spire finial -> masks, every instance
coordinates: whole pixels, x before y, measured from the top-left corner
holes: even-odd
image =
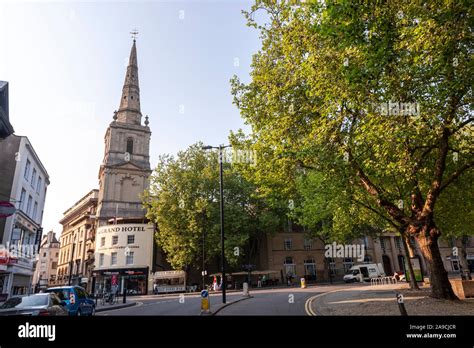
[[[146,115],[144,124],[147,126],[149,125],[149,119],[148,115]]]
[[[134,29],[130,32],[131,36],[132,37],[134,42],[136,41],[136,38],[139,33],[137,29],[136,28]]]
[[[118,113],[117,109],[116,111],[115,109],[113,119],[116,121],[118,117],[117,115]]]

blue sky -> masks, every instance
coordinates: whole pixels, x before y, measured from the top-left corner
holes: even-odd
[[[113,111],[118,109],[127,62],[132,42],[129,32],[136,27],[139,32],[137,43],[142,114],[149,115],[152,134],[150,155],[152,167],[156,165],[159,154],[175,153],[198,141],[214,145],[226,142],[229,130],[246,129],[237,109],[232,103],[229,80],[236,73],[244,82],[249,80],[251,57],[260,47],[257,30],[247,27],[241,10],[250,8],[252,2],[243,0],[211,1],[76,1],[72,2],[52,1],[0,1],[0,79],[10,82],[10,119],[17,135],[27,135],[49,173],[51,182],[47,196],[43,222],[45,231],[52,229],[59,235],[61,228],[59,223],[62,213],[91,189],[98,188],[98,172],[104,149],[103,139],[108,124],[112,121]]]

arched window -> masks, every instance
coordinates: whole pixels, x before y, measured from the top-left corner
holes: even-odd
[[[128,152],[130,154],[134,153],[133,152],[133,138],[128,138],[127,141],[126,152]]]

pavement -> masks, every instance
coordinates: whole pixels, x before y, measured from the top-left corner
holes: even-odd
[[[313,296],[307,299],[305,306],[309,315],[314,316],[341,316],[360,315],[369,316],[373,315],[382,316],[400,316],[401,312],[397,299],[397,294],[403,295],[403,305],[409,315],[474,315],[474,299],[467,299],[460,301],[453,301],[437,299],[430,297],[430,288],[426,285],[420,287],[420,290],[411,290],[408,283],[398,283],[385,285],[371,286],[366,284],[355,287],[349,287],[335,290]]]
[[[393,302],[397,307],[396,296],[396,290],[400,289],[403,285],[397,284],[375,286],[371,286],[367,284],[363,284],[354,287],[342,289],[338,289],[311,297],[307,301],[305,305],[310,316],[335,315],[346,315],[350,314],[355,315],[383,315],[383,313],[371,313],[364,312],[363,308],[367,303],[374,302]]]

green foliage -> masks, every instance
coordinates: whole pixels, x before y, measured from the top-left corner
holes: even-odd
[[[156,240],[166,253],[167,259],[176,270],[187,266],[199,266],[202,261],[203,235],[205,240],[205,256],[207,263],[220,254],[219,166],[217,152],[206,152],[201,149],[202,144],[196,144],[178,154],[176,158],[172,156],[161,156],[158,164],[150,179],[150,188],[144,199],[144,203],[147,208],[147,217],[158,225]],[[251,241],[262,237],[263,234],[275,229],[278,218],[255,193],[255,186],[246,181],[230,164],[224,163],[225,229],[225,248],[227,264],[238,266],[250,251],[249,245]]]
[[[285,198],[302,196],[303,205],[298,211],[301,221],[315,227],[323,221],[330,221],[334,239],[353,234],[355,226],[412,226],[416,232],[421,222],[435,219],[441,227],[447,225],[440,220],[448,221],[457,220],[459,226],[464,225],[470,217],[448,207],[461,206],[464,198],[469,200],[465,208],[472,206],[472,197],[449,187],[457,180],[472,171],[474,142],[472,135],[472,23],[468,21],[473,9],[467,1],[445,2],[336,2],[314,2],[292,7],[288,2],[258,1],[246,15],[250,25],[259,29],[263,48],[253,57],[250,83],[244,84],[235,76],[231,82],[234,101],[252,132],[248,137],[241,132],[232,135],[233,142],[250,146],[259,153],[258,167],[244,169],[244,175],[254,181],[263,196]],[[404,115],[386,114],[381,106],[387,102],[410,103],[417,107]],[[254,21],[253,12],[264,9],[270,20],[262,25]],[[298,184],[302,170],[315,172]],[[472,193],[472,181],[463,181],[462,188]],[[438,197],[444,208],[435,210]],[[459,204],[449,204],[457,193]],[[458,154],[458,161],[453,161],[454,152]]]

